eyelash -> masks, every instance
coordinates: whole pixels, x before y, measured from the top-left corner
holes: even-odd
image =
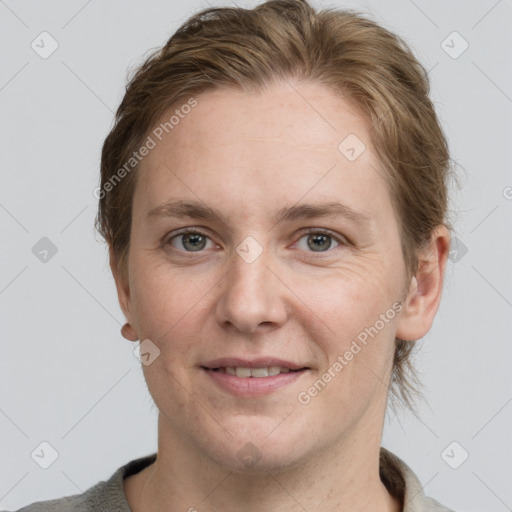
[[[298,240],[300,240],[304,237],[311,234],[325,235],[336,241],[339,245],[338,247],[330,248],[326,251],[321,251],[317,252],[313,251],[306,251],[311,253],[320,255],[329,253],[344,246],[349,246],[350,242],[345,237],[341,237],[332,233],[330,231],[317,228],[307,228],[306,230],[301,232],[301,235]],[[170,243],[173,239],[186,234],[197,234],[207,238],[211,241],[211,238],[205,233],[198,229],[190,228],[185,228],[171,237],[164,239],[163,246],[171,245],[172,249],[181,253],[191,254],[204,252],[204,250],[196,251],[186,251],[174,248]]]

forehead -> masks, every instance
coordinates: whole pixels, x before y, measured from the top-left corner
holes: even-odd
[[[269,144],[278,142],[282,149],[300,153],[304,151],[338,152],[338,144],[349,134],[356,136],[368,146],[371,142],[368,133],[369,126],[366,118],[359,114],[349,101],[327,89],[323,84],[311,83],[292,84],[288,82],[271,84],[262,92],[247,92],[231,88],[221,88],[203,93],[196,97],[197,106],[174,127],[164,138],[174,139],[174,151],[176,155],[180,153],[199,149],[206,144],[210,152],[217,145],[220,149],[229,144],[233,149],[237,142],[244,145],[251,142],[251,146]],[[285,156],[292,159],[293,154],[289,152]],[[169,118],[168,114],[163,116],[163,121]],[[173,109],[180,110],[179,105]]]
[[[338,200],[352,207],[375,212],[389,207],[389,199],[380,164],[371,146],[368,121],[353,108],[350,103],[320,84],[306,83],[296,84],[284,83],[273,85],[260,94],[224,88],[203,93],[194,98],[198,104],[192,109],[183,109],[179,118],[175,115],[174,123],[169,123],[171,116],[180,112],[180,105],[176,105],[164,115],[150,135],[156,144],[140,165],[134,213],[142,213],[170,199],[187,198],[203,201],[212,206],[235,210],[244,207],[245,211],[268,209],[269,205],[296,203],[305,198],[309,202],[322,199]]]

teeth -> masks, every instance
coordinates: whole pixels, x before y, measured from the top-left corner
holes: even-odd
[[[289,368],[285,368],[274,366],[269,367],[257,368],[235,367],[227,367],[219,369],[230,375],[247,378],[248,377],[254,377],[258,378],[279,375],[277,374],[283,373],[287,373],[291,370]]]
[[[235,368],[236,376],[239,377],[250,377],[251,375],[251,369],[249,368],[237,367]]]
[[[250,373],[252,377],[268,377],[269,375],[268,368],[254,368],[250,370]]]

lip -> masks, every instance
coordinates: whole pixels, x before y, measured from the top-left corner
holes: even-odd
[[[224,367],[235,367],[256,368],[260,368],[274,366],[278,366],[292,370],[309,369],[306,365],[268,356],[269,357],[260,357],[252,359],[247,359],[235,357],[228,357],[220,358],[206,362],[201,366],[207,369],[212,369]],[[264,377],[263,379],[270,378],[268,377]]]
[[[228,392],[234,396],[247,398],[267,395],[290,384],[309,372],[307,368],[293,372],[283,373],[273,376],[263,377],[238,377],[209,368],[202,366],[201,371],[215,384],[223,390]],[[269,366],[281,366],[276,363]],[[258,367],[256,364],[250,367]],[[247,365],[246,361],[243,365]]]
[[[226,357],[211,360],[201,365],[201,369],[211,381],[223,390],[237,397],[255,397],[269,394],[290,384],[305,374],[311,369],[306,365],[271,356],[261,356],[256,358]],[[291,369],[296,371],[265,377],[240,377],[217,371],[214,369],[230,367],[261,368],[275,366]]]

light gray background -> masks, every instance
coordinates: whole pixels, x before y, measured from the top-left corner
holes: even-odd
[[[124,322],[109,269],[106,250],[92,230],[97,202],[92,193],[98,182],[100,148],[124,91],[126,73],[152,48],[162,45],[182,21],[202,7],[230,5],[221,1],[123,1],[119,0],[25,1],[0,0],[0,50],[1,166],[0,215],[2,246],[0,253],[0,305],[2,342],[0,396],[0,508],[11,510],[35,501],[82,492],[131,459],[156,451],[156,413],[132,349],[137,345],[123,339],[118,331]],[[311,3],[316,6],[352,7],[368,13],[409,42],[430,73],[433,99],[446,132],[463,188],[453,191],[452,209],[457,212],[457,236],[468,252],[453,254],[448,266],[443,301],[431,333],[422,340],[418,367],[423,373],[429,407],[421,407],[421,421],[406,413],[397,418],[389,414],[382,443],[411,465],[429,494],[458,511],[512,511],[512,426],[511,327],[512,299],[511,246],[512,176],[510,171],[512,134],[512,4],[511,0],[451,1],[340,1]],[[48,31],[60,46],[48,59],[42,59],[30,46],[42,31]],[[43,440],[51,444],[60,455],[48,469],[42,469],[30,456]],[[456,30],[470,46],[456,59],[447,54],[441,43]],[[40,238],[49,237],[59,251],[44,264],[31,251]],[[447,453],[457,462],[466,450],[470,457],[457,469],[452,469],[440,454],[453,440],[460,444]],[[445,42],[457,53],[464,41],[452,37]],[[253,7],[256,2],[238,1],[238,6]]]

